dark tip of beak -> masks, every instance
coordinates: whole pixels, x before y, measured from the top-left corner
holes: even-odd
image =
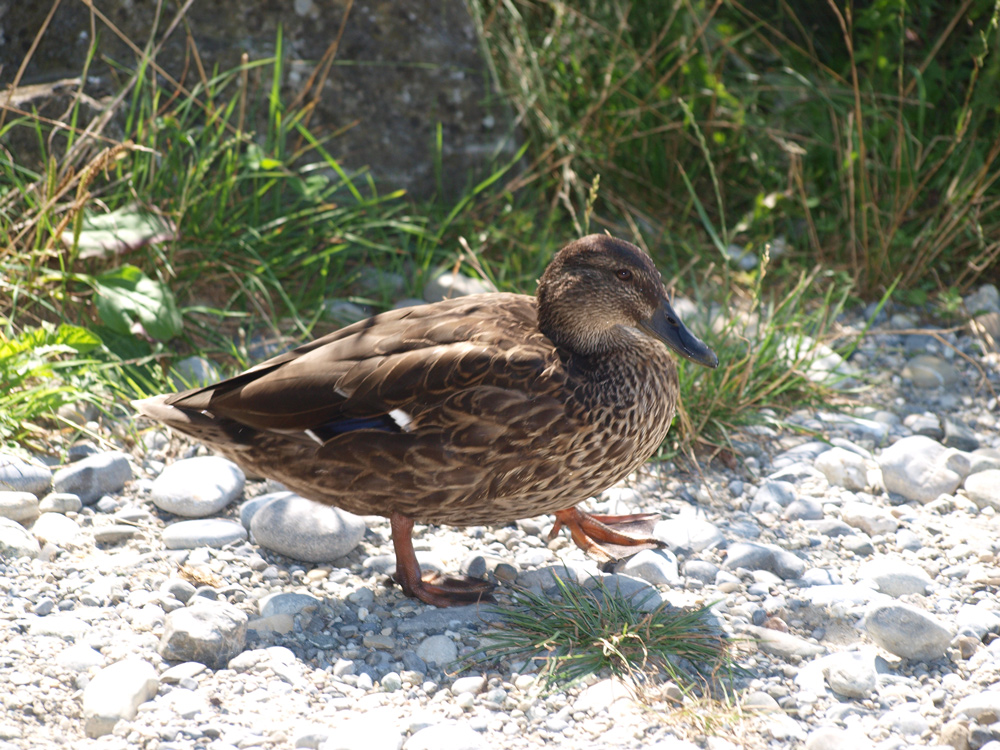
[[[664,300],[653,315],[642,327],[650,333],[660,339],[671,349],[684,358],[701,365],[711,368],[717,367],[719,362],[717,355],[702,341],[689,330],[680,320],[668,301]]]

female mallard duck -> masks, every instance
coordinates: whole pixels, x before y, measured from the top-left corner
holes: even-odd
[[[406,594],[439,607],[475,601],[491,588],[482,580],[422,576],[410,539],[414,522],[463,526],[503,523],[554,512],[557,529],[565,525],[580,548],[608,560],[608,548],[648,546],[656,541],[615,529],[653,516],[593,516],[576,509],[577,503],[608,488],[639,467],[659,446],[671,425],[679,390],[675,363],[662,344],[691,361],[713,368],[719,363],[714,353],[682,324],[670,305],[659,273],[649,257],[632,244],[606,236],[590,235],[565,246],[555,257],[539,281],[537,297],[504,293],[470,296],[386,312],[323,337],[212,386],[135,402],[140,412],[209,445],[251,471],[278,480],[300,495],[359,514],[389,517],[397,563],[396,578]]]

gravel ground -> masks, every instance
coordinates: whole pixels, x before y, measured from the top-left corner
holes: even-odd
[[[511,583],[546,592],[555,573],[630,590],[642,584],[676,607],[711,603],[724,631],[741,639],[732,703],[704,701],[665,684],[642,706],[622,686],[601,675],[563,692],[544,692],[531,664],[509,663],[464,670],[459,660],[476,649],[493,616],[484,608],[435,609],[405,598],[386,581],[393,564],[386,520],[355,517],[308,503],[144,424],[138,446],[128,439],[130,425],[117,425],[119,450],[77,443],[63,468],[44,455],[29,461],[0,454],[0,680],[3,684],[0,750],[62,746],[81,748],[394,750],[557,747],[590,748],[895,748],[936,746],[1000,750],[1000,441],[994,388],[1000,381],[1000,358],[967,329],[914,333],[922,322],[915,311],[882,317],[848,364],[856,382],[868,385],[846,406],[804,410],[733,436],[737,461],[716,461],[693,473],[669,464],[650,464],[642,474],[584,505],[599,512],[653,511],[663,516],[656,532],[666,545],[603,571],[562,536],[546,544],[551,518],[528,519],[503,528],[417,528],[414,545],[426,567],[491,575],[499,582],[501,607]],[[984,327],[1000,312],[996,290],[986,286],[966,302]]]

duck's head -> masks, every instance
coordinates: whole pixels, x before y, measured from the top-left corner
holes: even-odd
[[[575,353],[591,355],[612,351],[621,345],[623,327],[660,340],[676,353],[693,362],[713,368],[718,364],[718,357],[682,323],[670,304],[659,272],[648,255],[630,243],[607,236],[594,234],[575,241],[560,250],[541,277],[537,291],[540,329],[557,345]]]

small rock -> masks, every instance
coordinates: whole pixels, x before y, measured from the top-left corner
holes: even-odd
[[[52,484],[55,491],[61,493],[71,493],[77,495],[84,505],[91,505],[105,495],[117,493],[133,478],[132,469],[126,454],[121,452],[107,452],[94,455],[58,470],[52,477]]]
[[[88,737],[95,738],[111,733],[120,719],[131,720],[136,716],[139,705],[153,698],[157,693],[159,682],[155,668],[145,660],[129,658],[104,668],[88,683],[83,693],[83,712],[85,720],[85,731]]]
[[[358,545],[366,529],[364,521],[359,517],[334,507],[314,502],[296,495],[275,498],[257,510],[251,521],[251,531],[255,542],[261,546],[297,560],[308,562],[329,562],[344,556]]]
[[[162,542],[167,549],[194,549],[200,547],[222,548],[226,545],[248,540],[247,531],[239,522],[227,519],[211,518],[213,519],[197,519],[170,524],[162,532]]]
[[[910,380],[917,388],[944,388],[955,384],[960,379],[961,375],[954,365],[938,356],[924,353],[913,358],[904,366],[900,374],[904,378]]]
[[[27,461],[16,455],[5,453],[0,453],[0,491],[27,492],[39,497],[45,494],[51,484],[52,478],[52,471],[45,465],[33,460]]]
[[[792,634],[768,628],[756,626],[744,626],[744,631],[754,639],[762,650],[784,657],[794,656],[807,657],[814,656],[825,652],[825,647],[812,643]]]
[[[636,577],[653,584],[675,584],[679,582],[678,564],[676,556],[668,550],[642,550],[633,556],[618,563],[615,567],[616,572]]]
[[[796,498],[795,485],[786,481],[766,481],[759,488],[750,506],[750,512],[755,513],[767,512],[778,513],[793,502]]]
[[[946,447],[953,448],[960,451],[970,452],[980,448],[980,443],[973,430],[966,425],[950,417],[945,417],[943,421],[944,427],[944,437],[942,442]]]
[[[77,495],[69,493],[50,493],[41,499],[39,503],[39,511],[43,513],[50,512],[67,514],[66,513],[81,511],[82,503],[80,499]]]
[[[259,600],[260,613],[261,617],[269,617],[278,614],[286,614],[295,615],[322,605],[322,601],[310,595],[292,592],[279,592],[267,595]]]
[[[828,685],[833,692],[839,695],[850,698],[863,699],[870,697],[876,689],[877,683],[877,676],[874,656],[851,652],[845,652],[832,655],[826,658],[823,669],[823,673]]]
[[[454,723],[444,723],[427,727],[416,732],[406,741],[403,750],[486,750],[487,746],[484,742],[482,737],[470,727]]]
[[[671,551],[682,552],[687,554],[700,552],[718,547],[725,542],[725,536],[716,525],[704,520],[691,517],[669,519],[658,522],[654,527],[653,537],[666,544]]]
[[[895,558],[885,557],[880,557],[863,564],[858,571],[858,577],[859,581],[870,580],[875,584],[880,592],[895,598],[911,594],[925,595],[932,582],[931,578],[924,569]]]
[[[917,661],[932,661],[944,656],[954,634],[930,613],[907,604],[891,601],[874,603],[868,611],[863,621],[863,627],[876,643],[891,653],[904,658]]]
[[[899,527],[899,522],[888,509],[883,508],[856,501],[851,501],[843,505],[841,509],[842,520],[850,526],[859,529],[869,536],[883,535],[894,531]]]
[[[99,527],[94,529],[94,542],[101,544],[117,544],[133,538],[137,535],[138,531],[137,527],[126,525],[111,525]]]
[[[434,635],[423,640],[416,649],[416,655],[426,663],[437,666],[446,665],[458,658],[458,650],[456,645],[450,637],[445,635]]]
[[[167,614],[159,648],[160,655],[166,659],[178,661],[198,661],[214,669],[224,668],[229,661],[244,648],[248,619],[245,613],[228,603],[200,601],[196,604]]]
[[[956,450],[950,449],[927,437],[918,435],[901,439],[884,450],[878,460],[881,467],[885,486],[888,491],[925,504],[934,501],[942,494],[953,494],[968,474],[971,466],[968,457]]]
[[[854,491],[864,490],[867,485],[867,468],[864,458],[857,454],[839,447],[834,447],[818,456],[814,464],[826,477],[830,484]]]
[[[102,667],[105,662],[105,657],[91,646],[83,644],[75,644],[67,647],[54,657],[56,664],[68,670],[81,673],[85,673],[93,668]]]
[[[942,727],[938,740],[939,745],[950,747],[954,750],[970,750],[969,739],[969,727],[967,722],[958,720],[953,720],[948,722]]]
[[[988,689],[962,698],[954,705],[953,716],[964,716],[975,720],[985,715],[991,717],[990,721],[995,721],[996,717],[1000,717],[1000,690],[994,689]]]
[[[969,475],[966,479],[964,486],[966,494],[976,505],[981,510],[987,507],[1000,511],[1000,470],[993,469]]]
[[[178,461],[166,467],[153,482],[150,495],[153,502],[160,509],[183,517],[200,518],[219,513],[242,493],[245,482],[245,474],[235,463],[219,456],[200,456]]]
[[[734,570],[738,568],[745,568],[749,570],[766,570],[784,579],[799,578],[805,570],[805,562],[793,553],[775,546],[744,542],[738,542],[728,546],[726,558],[723,564],[724,570]]]
[[[40,511],[38,498],[30,492],[0,490],[0,517],[23,523],[28,523],[39,516]]]
[[[873,746],[871,742],[862,732],[855,728],[844,729],[837,727],[824,726],[810,732],[805,741],[804,750],[870,750]]]
[[[458,695],[462,693],[469,693],[476,695],[482,692],[486,685],[486,679],[484,675],[474,675],[456,679],[450,688],[452,695]]]
[[[32,524],[31,531],[38,540],[43,543],[49,543],[61,547],[76,545],[81,539],[81,530],[79,524],[74,520],[60,513],[44,513]]]
[[[819,500],[809,497],[801,497],[793,502],[785,509],[781,515],[784,520],[794,520],[813,521],[820,520],[824,517],[823,505]]]

